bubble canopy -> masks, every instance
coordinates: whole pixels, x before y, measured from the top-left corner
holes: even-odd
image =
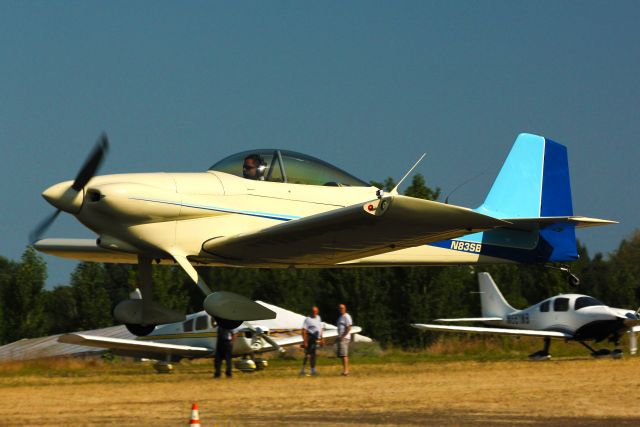
[[[332,186],[347,186],[370,187],[368,183],[326,162],[308,155],[287,150],[273,149],[250,150],[231,155],[219,161],[209,168],[210,171],[222,172],[249,179],[242,170],[246,168],[245,159],[251,158],[248,164],[257,166],[258,173],[254,179],[276,182],[309,185]]]

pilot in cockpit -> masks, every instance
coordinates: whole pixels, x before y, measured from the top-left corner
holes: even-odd
[[[243,163],[243,177],[248,179],[257,180],[264,180],[264,174],[266,167],[266,163],[260,155],[256,154],[251,154],[246,156]]]

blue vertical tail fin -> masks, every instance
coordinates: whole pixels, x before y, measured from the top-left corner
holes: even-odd
[[[517,247],[519,241],[528,246],[535,242],[535,248],[530,248],[527,255],[531,257],[530,261],[570,261],[578,258],[575,234],[575,224],[567,219],[573,215],[567,151],[566,147],[547,138],[531,134],[519,134],[484,202],[476,211],[499,218],[519,220],[558,217],[558,222],[548,221],[540,222],[534,230],[522,231],[505,229],[484,233],[483,240],[491,244],[502,247]]]
[[[529,134],[519,134],[512,148],[483,204],[476,210],[498,218],[530,218],[573,215],[567,151],[566,147],[551,140],[540,136]]]

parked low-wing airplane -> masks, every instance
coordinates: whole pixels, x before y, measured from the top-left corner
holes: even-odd
[[[184,316],[153,302],[150,263],[178,263],[205,294],[204,309],[222,324],[236,328],[242,321],[271,318],[274,312],[232,292],[212,292],[194,266],[228,266],[273,268],[477,264],[483,263],[572,261],[578,258],[574,228],[607,224],[612,222],[573,215],[566,147],[540,136],[522,133],[517,139],[483,204],[474,209],[399,195],[395,189],[387,194],[340,169],[316,158],[290,151],[275,149],[251,150],[232,155],[214,164],[206,173],[146,173],[94,176],[107,150],[107,138],[103,136],[74,180],[56,184],[43,192],[43,197],[57,209],[52,216],[41,223],[32,234],[31,239],[37,249],[46,253],[77,260],[116,263],[137,263],[143,300],[124,300],[116,308],[114,316],[138,335],[148,334],[159,324],[184,320]],[[69,213],[98,235],[97,239],[39,239],[61,211]]]
[[[110,349],[116,354],[124,356],[152,359],[159,361],[153,367],[160,372],[167,372],[172,369],[171,362],[178,362],[184,358],[212,358],[215,354],[217,335],[217,324],[204,310],[187,316],[186,321],[157,326],[149,335],[132,339],[115,338],[78,332],[61,335],[57,340],[62,343]],[[305,317],[289,310],[260,301],[255,301],[276,313],[276,318],[257,321],[246,321],[236,330],[237,336],[233,348],[234,358],[241,355],[242,359],[236,362],[236,367],[245,372],[266,367],[267,361],[255,356],[261,353],[277,350],[284,352],[284,348],[302,344],[301,328]],[[337,336],[337,327],[325,323],[323,337],[330,344]],[[362,329],[356,326],[351,329],[353,334],[359,333]]]
[[[617,357],[623,354],[618,348],[613,353],[605,349],[596,351],[584,341],[599,342],[606,339],[618,346],[623,333],[629,333],[630,354],[637,353],[637,338],[636,333],[640,331],[640,310],[636,311],[609,307],[591,296],[576,294],[562,294],[545,300],[522,310],[517,310],[508,304],[489,273],[479,273],[478,276],[481,299],[482,317],[474,318],[436,319],[437,322],[482,322],[493,327],[483,327],[425,324],[412,324],[415,328],[434,331],[509,335],[516,336],[531,336],[544,338],[544,349],[529,356],[533,359],[548,359],[551,338],[578,342],[590,350],[593,356],[613,355]]]

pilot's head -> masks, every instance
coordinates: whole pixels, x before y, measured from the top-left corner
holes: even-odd
[[[312,309],[312,317],[314,317],[318,316],[319,312],[319,310],[317,306],[313,306]]]
[[[243,177],[248,179],[259,180],[264,179],[264,171],[266,167],[266,164],[261,156],[257,154],[251,154],[245,157],[243,165]]]
[[[345,314],[347,312],[346,307],[346,305],[344,304],[339,304],[338,308],[340,313],[341,314]]]

